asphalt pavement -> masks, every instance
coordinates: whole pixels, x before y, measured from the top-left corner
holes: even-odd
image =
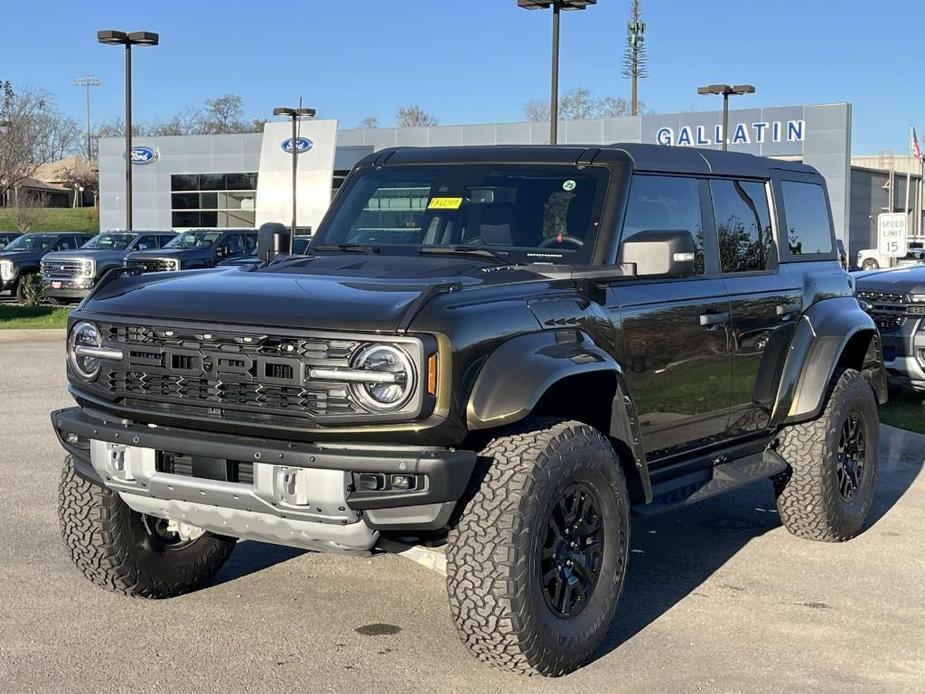
[[[261,692],[265,691],[602,692],[751,692],[760,690],[831,692],[925,692],[925,438],[885,428],[876,503],[869,529],[853,541],[832,546],[792,538],[779,524],[769,482],[685,510],[635,522],[628,582],[616,624],[599,658],[577,673],[557,680],[525,679],[485,667],[471,659],[454,634],[441,576],[395,555],[357,558],[312,553],[243,541],[212,583],[194,593],[161,602],[123,598],[89,584],[70,563],[59,537],[55,509],[62,454],[49,425],[48,411],[71,404],[65,388],[63,347],[57,334],[48,338],[0,339],[0,691]]]

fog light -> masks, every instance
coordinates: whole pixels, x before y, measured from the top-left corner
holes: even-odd
[[[415,484],[415,478],[411,475],[401,475],[397,474],[391,476],[391,486],[393,489],[404,490],[410,490],[414,488]]]
[[[375,491],[383,489],[385,485],[384,475],[371,473],[362,473],[358,475],[358,488],[370,491]]]
[[[78,434],[74,433],[66,433],[66,442],[72,444],[77,444],[79,440]]]

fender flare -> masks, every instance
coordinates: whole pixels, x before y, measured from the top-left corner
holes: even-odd
[[[815,418],[821,411],[831,379],[848,343],[857,335],[863,333],[869,337],[866,348],[864,373],[880,402],[886,401],[886,376],[882,361],[879,333],[873,320],[860,306],[854,297],[835,297],[815,303],[801,316],[789,345],[787,356],[782,367],[775,400],[770,419],[772,425],[797,423]]]
[[[648,467],[642,444],[637,414],[625,382],[622,368],[610,354],[600,348],[585,334],[573,331],[544,331],[518,336],[503,343],[484,361],[466,403],[467,428],[471,431],[502,427],[527,417],[547,391],[558,382],[573,376],[595,374],[614,380],[614,395],[610,411],[610,430],[604,433],[623,442],[630,450],[647,502],[651,500],[652,494]],[[578,339],[565,339],[578,334]]]

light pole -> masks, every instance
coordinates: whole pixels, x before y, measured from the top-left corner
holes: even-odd
[[[713,84],[697,88],[697,93],[701,95],[723,95],[722,151],[727,151],[728,139],[728,99],[730,95],[739,95],[755,93],[755,87],[751,85],[738,85],[732,86],[725,84]]]
[[[97,31],[97,39],[101,44],[110,45],[124,45],[125,49],[125,149],[126,211],[126,230],[131,231],[133,227],[132,220],[132,147],[131,52],[132,45],[147,46],[156,46],[159,42],[159,35],[154,32],[143,31],[127,32],[112,30]]]
[[[518,7],[530,10],[553,8],[552,45],[551,88],[550,115],[550,144],[557,144],[558,116],[558,91],[559,57],[560,11],[565,10],[584,10],[587,6],[596,4],[597,0],[517,0]]]
[[[292,124],[291,146],[292,164],[292,218],[290,234],[290,244],[289,253],[292,255],[293,241],[297,231],[297,176],[299,148],[298,143],[298,125],[302,117],[313,117],[317,111],[312,108],[302,108],[278,107],[273,109],[273,115],[290,117]]]
[[[90,91],[91,87],[99,87],[101,84],[101,80],[95,76],[87,74],[74,80],[74,85],[80,87],[84,87],[86,91],[86,107],[87,129],[87,156],[88,164],[92,161],[91,124]]]

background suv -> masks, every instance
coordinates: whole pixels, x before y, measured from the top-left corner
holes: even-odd
[[[199,229],[180,233],[161,249],[134,252],[127,255],[123,264],[127,267],[141,267],[143,272],[172,271],[207,268],[213,267],[228,259],[247,256],[253,253],[256,247],[257,232],[253,229]]]
[[[76,251],[58,251],[47,254],[41,261],[42,282],[46,297],[55,302],[81,299],[87,295],[106,271],[121,266],[126,255],[134,251],[157,250],[176,236],[175,232],[153,231],[139,231],[131,232],[118,231],[100,233]]]
[[[30,275],[37,275],[40,271],[41,259],[47,254],[54,251],[74,251],[94,236],[91,232],[79,231],[61,231],[59,232],[31,232],[18,237],[6,246],[0,253],[0,290],[8,290],[21,301],[25,298],[23,279]]]

